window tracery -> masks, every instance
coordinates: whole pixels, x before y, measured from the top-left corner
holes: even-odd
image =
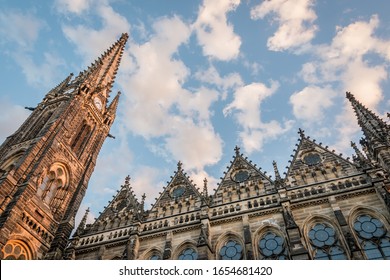
[[[178,257],[179,260],[196,260],[198,259],[198,255],[197,251],[193,248],[189,247],[181,251],[181,252]]]
[[[243,259],[243,246],[237,241],[233,239],[229,239],[222,247],[219,252],[220,259],[225,260],[239,260]]]
[[[379,219],[368,214],[364,214],[357,217],[356,218],[353,224],[353,228],[358,237],[358,241],[367,259],[390,259],[390,235],[385,226],[383,222]]]
[[[313,253],[313,259],[322,260],[326,260],[347,259],[347,255],[338,237],[337,231],[330,225],[326,223],[316,223],[309,229],[308,236]]]
[[[41,199],[45,203],[50,206],[55,213],[59,209],[63,202],[66,198],[67,194],[67,189],[69,177],[65,166],[58,164],[54,164],[50,169],[44,178],[41,184],[38,188],[37,194]]]
[[[3,259],[6,260],[25,260],[32,259],[32,255],[27,245],[23,242],[21,241],[11,240],[6,243],[2,250],[3,254]]]
[[[288,259],[288,252],[285,239],[279,234],[273,231],[269,230],[262,235],[261,238],[258,243],[258,248],[260,253],[263,257],[263,259],[276,260],[283,260]]]

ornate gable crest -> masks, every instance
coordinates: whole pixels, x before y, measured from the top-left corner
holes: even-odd
[[[223,177],[221,182],[215,194],[217,197],[219,193],[224,193],[224,189],[230,186],[241,185],[249,185],[262,184],[267,190],[272,184],[273,186],[273,181],[256,167],[256,164],[254,164],[240,153],[240,148],[236,146],[235,149],[235,154],[231,163],[230,167],[227,167],[227,172],[224,172],[225,176]]]
[[[160,196],[156,201],[151,210],[152,213],[155,210],[160,207],[166,208],[169,205],[176,203],[180,203],[181,201],[185,201],[191,199],[202,199],[201,195],[193,183],[184,171],[182,167],[182,163],[179,161],[177,165],[177,170],[171,180],[168,184],[164,189]]]
[[[300,138],[292,160],[286,175],[286,180],[287,184],[293,187],[299,182],[299,185],[324,181],[333,176],[339,176],[356,171],[356,165],[351,162],[347,159],[343,158],[341,154],[336,154],[334,150],[329,150],[328,146],[324,147],[320,144],[315,143],[315,140],[311,140],[310,137],[306,136],[303,130],[299,129]]]

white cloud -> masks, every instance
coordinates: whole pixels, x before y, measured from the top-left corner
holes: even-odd
[[[274,94],[279,85],[278,83],[273,81],[269,87],[261,83],[254,83],[238,88],[234,94],[234,100],[223,109],[224,116],[233,115],[239,125],[241,126],[242,130],[239,134],[244,150],[249,154],[255,151],[261,151],[265,141],[273,139],[291,129],[292,121],[285,121],[284,126],[275,120],[266,123],[261,120],[261,103],[268,97]]]
[[[313,23],[317,17],[315,12],[312,8],[314,4],[314,0],[274,0],[272,1],[264,1],[260,4],[251,10],[251,16],[253,20],[262,19],[268,15],[271,14],[275,16],[271,21],[276,21],[279,25],[277,30],[272,37],[268,39],[267,45],[270,50],[277,51],[283,51],[291,48],[296,49],[300,49],[304,45],[308,43],[313,39],[318,28]]]
[[[204,83],[205,83],[216,86],[216,87],[224,92],[225,92],[229,89],[233,89],[244,84],[241,77],[239,73],[234,72],[229,74],[222,77],[221,76],[217,70],[212,64],[209,68],[203,71],[199,71],[194,74],[194,77],[200,81]]]
[[[11,56],[21,68],[29,84],[36,87],[47,87],[47,85],[59,83],[59,66],[63,66],[65,63],[59,56],[49,51],[43,53],[43,62],[39,63],[35,62],[32,55],[35,43],[39,37],[39,33],[45,28],[47,28],[47,24],[32,13],[24,13],[16,11],[8,11],[4,12],[0,12],[0,44],[8,44],[12,46],[7,54]]]
[[[293,106],[293,112],[295,117],[308,123],[316,123],[320,121],[324,118],[325,110],[333,105],[333,100],[336,96],[336,93],[329,87],[322,88],[315,86],[308,86],[302,90],[294,93],[290,98],[290,102]]]
[[[203,4],[200,8],[197,19],[193,26],[196,32],[199,43],[202,47],[204,55],[220,60],[227,61],[237,57],[239,53],[241,44],[241,39],[238,35],[234,33],[234,28],[231,23],[228,23],[227,18],[227,14],[235,10],[240,3],[240,0],[204,0]]]
[[[102,51],[102,47],[107,47],[118,39],[119,35],[130,30],[130,25],[126,18],[115,11],[114,11],[112,7],[103,2],[98,2],[92,11],[100,17],[102,21],[102,25],[101,29],[94,29],[85,25],[80,25],[74,26],[71,24],[65,24],[62,28],[65,35],[69,41],[75,44],[77,50],[84,58],[85,63],[89,63],[101,55]]]
[[[8,43],[15,44],[16,42],[16,47],[26,50],[30,50],[36,41],[38,37],[41,30],[46,27],[46,23],[42,20],[30,13],[25,13],[14,11],[2,11],[0,14],[0,42],[4,43]]]
[[[21,68],[26,77],[29,84],[36,87],[46,87],[52,85],[52,88],[59,83],[62,78],[63,80],[63,74],[60,69],[60,66],[64,66],[66,63],[64,59],[59,55],[49,52],[45,52],[43,55],[43,61],[40,63],[35,62],[32,56],[26,53],[21,52],[13,54],[15,60]]]
[[[373,15],[368,21],[356,21],[344,27],[337,27],[335,35],[330,44],[325,44],[312,47],[311,51],[315,56],[314,60],[303,65],[300,75],[307,82],[312,84],[291,98],[295,115],[307,121],[311,117],[315,119],[321,119],[323,110],[331,106],[335,94],[326,94],[330,90],[329,85],[344,98],[344,91],[351,91],[356,97],[361,102],[372,110],[376,111],[378,106],[383,99],[382,83],[388,79],[387,69],[389,60],[390,40],[381,39],[374,33],[381,24],[377,15]],[[351,109],[349,102],[345,101],[344,110],[337,116],[334,125],[338,131],[336,146],[341,151],[349,150],[349,142],[359,130],[356,119]],[[323,92],[316,98],[310,94],[310,105],[306,106],[303,98],[309,95],[307,88],[311,89],[315,88],[317,92]],[[377,60],[378,56],[384,60]]]
[[[0,144],[10,135],[15,132],[16,128],[18,128],[28,116],[29,112],[21,106],[13,104],[7,99],[3,97],[0,97]]]
[[[196,125],[190,120],[177,119],[177,122],[174,124],[175,130],[166,140],[166,148],[172,153],[173,157],[179,160],[181,159],[189,170],[194,169],[199,171],[203,169],[205,166],[214,164],[218,162],[222,155],[222,140],[215,132],[212,126],[205,124]]]
[[[163,186],[167,186],[165,182],[161,180],[162,170],[154,167],[141,165],[142,166],[137,166],[133,176],[130,182],[132,188],[133,188],[137,198],[140,201],[143,194],[145,193],[146,196],[145,203],[146,208],[150,208],[150,204],[152,204],[155,202],[155,198],[158,198],[158,194],[162,189]]]
[[[89,9],[93,1],[94,0],[56,0],[55,5],[56,9],[60,12],[65,13],[73,13],[79,15]]]
[[[190,26],[176,16],[169,18],[160,18],[153,25],[154,32],[148,41],[140,45],[131,44],[129,51],[133,58],[135,65],[133,73],[122,78],[126,96],[127,109],[121,121],[134,133],[142,136],[148,140],[149,144],[157,154],[177,161],[181,160],[189,170],[201,172],[206,165],[214,164],[220,159],[222,152],[222,142],[218,134],[216,134],[210,120],[212,113],[210,107],[219,97],[219,92],[203,87],[192,90],[185,89],[183,85],[187,81],[190,71],[182,61],[175,58],[180,46],[187,43],[191,34]]]
[[[386,64],[371,61],[369,55],[374,54],[380,55],[385,59],[389,60],[388,51],[390,48],[390,40],[386,41],[375,36],[375,30],[379,25],[379,19],[375,14],[368,22],[362,21],[355,22],[343,28],[338,26],[337,32],[331,44],[314,47],[313,50],[318,59],[310,64],[305,65],[302,72],[306,80],[314,82],[321,81],[324,83],[331,82],[339,82],[345,90],[350,91],[357,96],[360,101],[373,108],[377,106],[383,97],[380,83],[387,79]],[[316,68],[316,70],[308,71],[310,68]]]

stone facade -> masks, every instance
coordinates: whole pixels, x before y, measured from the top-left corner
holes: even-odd
[[[352,142],[356,155],[350,160],[311,139],[302,130],[285,178],[280,177],[276,162],[274,162],[275,180],[271,179],[242,154],[237,146],[232,160],[215,192],[209,196],[206,178],[202,193],[197,189],[184,171],[180,162],[171,180],[163,190],[150,210],[144,210],[144,196],[140,202],[135,198],[128,176],[117,194],[93,224],[80,224],[67,249],[68,257],[75,259],[260,259],[390,259],[389,194],[390,188],[388,163],[390,147],[390,127],[356,100],[352,94],[347,93],[347,97],[352,104],[365,137],[361,142],[364,153]]]
[[[0,259],[7,259],[256,259],[390,259],[390,211],[390,126],[365,107],[348,92],[346,96],[354,110],[364,135],[361,141],[362,151],[352,142],[355,153],[352,160],[345,158],[312,139],[301,130],[288,170],[283,179],[279,173],[277,163],[273,161],[275,180],[270,178],[236,148],[231,162],[214,192],[210,196],[207,178],[201,191],[197,189],[185,172],[180,161],[169,183],[163,188],[151,209],[145,209],[145,195],[139,200],[135,197],[128,175],[116,195],[92,224],[86,224],[88,210],[70,239],[74,226],[74,218],[84,195],[100,149],[114,120],[120,93],[108,104],[108,99],[128,35],[124,35],[90,67],[75,78],[71,75],[49,92],[36,108],[30,108],[33,112],[23,125],[0,146]]]
[[[0,147],[0,259],[61,259],[71,233],[74,228],[74,218],[86,191],[88,182],[94,168],[98,154],[114,120],[120,93],[108,104],[108,99],[128,36],[124,33],[121,38],[85,71],[73,79],[73,73],[48,93],[36,108],[27,108],[33,112],[17,131],[6,139]]]

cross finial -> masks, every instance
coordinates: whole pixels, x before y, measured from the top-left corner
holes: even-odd
[[[305,133],[305,131],[300,128],[299,127],[298,133],[300,134],[301,138],[305,137],[304,131]]]
[[[236,145],[234,149],[237,157],[238,156],[240,155],[240,148]]]
[[[130,185],[130,180],[131,178],[128,174],[125,178],[125,185],[128,186]]]
[[[182,164],[183,165],[181,161],[180,160],[177,164],[177,171],[179,172],[183,170],[182,168]]]

